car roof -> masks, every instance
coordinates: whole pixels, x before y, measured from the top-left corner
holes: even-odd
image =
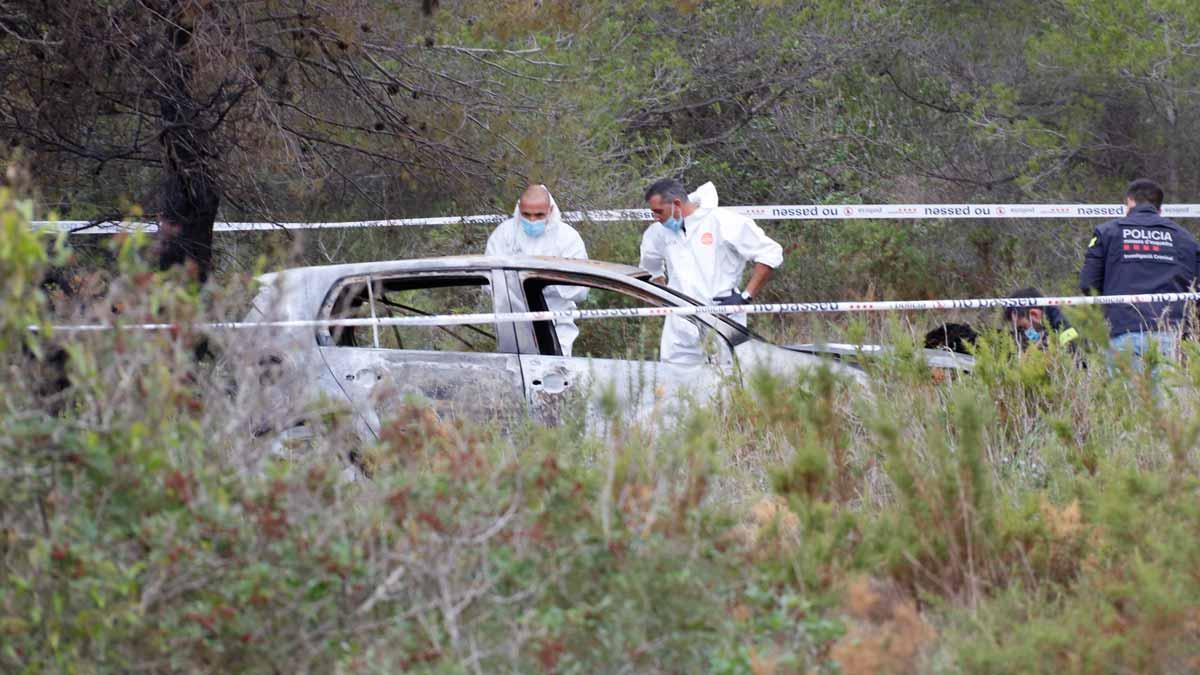
[[[468,255],[375,261],[290,268],[277,273],[300,277],[342,277],[394,271],[481,270],[499,268],[509,268],[597,274],[649,279],[650,273],[635,266],[602,261],[544,256],[497,256]]]
[[[260,293],[254,303],[255,310],[264,317],[271,310],[277,318],[309,318],[318,311],[328,289],[340,279],[381,273],[480,272],[495,269],[537,270],[551,272],[584,274],[612,279],[634,279],[646,282],[650,277],[649,272],[630,265],[599,261],[550,257],[469,255],[376,261],[290,268],[259,276]]]

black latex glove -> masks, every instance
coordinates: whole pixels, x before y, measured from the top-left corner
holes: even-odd
[[[751,300],[745,298],[739,293],[731,293],[725,296],[714,298],[714,302],[719,305],[740,305],[751,304]]]

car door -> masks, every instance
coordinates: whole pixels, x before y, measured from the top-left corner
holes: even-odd
[[[604,417],[618,414],[628,422],[681,417],[689,401],[706,400],[716,392],[720,381],[732,371],[732,354],[727,341],[701,321],[696,320],[707,340],[708,358],[704,363],[688,364],[663,363],[658,358],[663,317],[624,317],[580,321],[571,357],[562,356],[552,322],[532,322],[516,324],[523,383],[533,417],[543,423],[556,424],[573,411],[584,411],[590,425],[600,423]],[[607,277],[532,270],[508,272],[508,288],[514,311],[530,310],[539,311],[545,308],[544,288],[555,286],[585,286],[589,292],[579,307],[596,308],[666,306],[675,303],[628,282]]]
[[[319,334],[320,352],[330,372],[353,405],[362,424],[378,437],[388,420],[409,403],[431,407],[441,419],[460,417],[475,421],[497,421],[506,424],[528,413],[512,324],[491,324],[475,326],[389,326],[335,327]],[[322,309],[322,316],[333,318],[385,317],[506,311],[508,299],[504,276],[487,269],[422,273],[380,273],[342,278],[331,287]]]

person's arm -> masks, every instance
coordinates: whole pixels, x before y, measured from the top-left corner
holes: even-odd
[[[1192,283],[1194,288],[1200,288],[1200,245],[1197,246],[1194,274]]]
[[[582,238],[575,229],[564,223],[560,223],[561,229],[558,236],[560,236],[559,251],[558,255],[563,258],[587,260],[588,256],[585,244]]]
[[[1105,269],[1106,245],[1100,228],[1096,228],[1090,241],[1086,252],[1084,261],[1080,271],[1079,287],[1084,295],[1103,294]]]
[[[783,250],[780,244],[766,235],[762,228],[749,218],[737,217],[721,222],[722,239],[746,260],[756,263],[745,290],[752,297],[757,297],[760,291],[772,274],[774,269],[783,262]]]
[[[485,255],[492,256],[500,256],[508,254],[503,243],[505,237],[504,230],[509,221],[505,221],[495,228],[487,240],[485,251]]]
[[[758,296],[761,289],[773,274],[774,268],[764,263],[756,262],[751,277],[746,286],[746,292],[753,298]]]
[[[660,239],[652,232],[656,225],[652,223],[643,234],[640,250],[640,256],[639,267],[649,272],[652,276],[651,282],[658,284],[665,284],[665,257],[662,252]]]
[[[570,236],[567,240],[561,253],[561,257],[575,259],[588,259],[585,244],[577,232],[573,230],[569,231]],[[588,291],[587,286],[554,286],[546,288],[547,292],[553,289],[565,301],[581,301],[586,298]]]

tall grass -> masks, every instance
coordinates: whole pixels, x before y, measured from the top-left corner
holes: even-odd
[[[48,263],[41,241],[0,249],[3,271],[20,270],[26,301],[1,307],[5,385],[0,417],[0,668],[6,672],[844,672],[1191,672],[1200,667],[1200,504],[1197,500],[1196,347],[1187,344],[1184,363],[1168,367],[1158,388],[1126,366],[1111,375],[1096,352],[1018,352],[1000,335],[983,340],[974,374],[939,379],[922,361],[913,331],[897,323],[871,328],[895,350],[868,365],[873,385],[863,390],[821,369],[788,377],[759,371],[664,429],[632,423],[611,406],[605,433],[530,425],[502,431],[411,406],[394,411],[379,442],[363,442],[342,406],[299,396],[308,376],[258,359],[253,341],[200,335],[186,330],[160,334],[30,335],[25,326],[49,319],[54,308],[31,285]],[[245,292],[239,285],[203,291],[139,269],[132,253],[95,303],[105,318],[190,320],[231,310]],[[310,437],[279,442],[282,417],[306,420]],[[62,366],[69,387],[48,387],[38,372]],[[10,202],[3,217],[25,217]]]

